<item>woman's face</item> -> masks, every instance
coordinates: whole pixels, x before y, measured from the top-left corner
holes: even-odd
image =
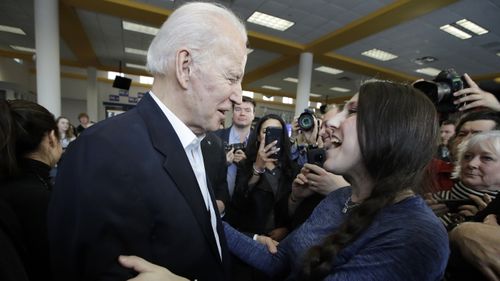
[[[490,145],[481,145],[482,149],[478,144],[465,151],[464,155],[460,164],[461,168],[460,178],[463,183],[469,187],[477,189],[483,189],[500,188],[500,161],[499,157],[493,149],[489,149]]]
[[[59,119],[59,120],[57,124],[59,132],[66,132],[68,130],[69,126],[69,120],[64,118],[63,118]]]
[[[344,107],[343,110],[327,121],[328,133],[331,135],[326,140],[331,142],[325,145],[327,152],[327,158],[324,165],[325,169],[336,174],[342,175],[346,175],[361,171],[358,169],[363,167],[356,126],[357,118],[358,95],[354,95],[351,99]]]

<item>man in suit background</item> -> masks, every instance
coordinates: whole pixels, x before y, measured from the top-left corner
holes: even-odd
[[[141,256],[192,280],[228,280],[228,254],[221,223],[212,190],[208,186],[200,143],[207,131],[216,129],[234,103],[241,103],[241,83],[245,68],[247,35],[244,26],[234,14],[222,6],[206,3],[189,3],[182,6],[169,16],[152,42],[148,52],[147,65],[154,78],[152,89],[135,108],[121,115],[103,121],[86,130],[67,151],[61,164],[49,210],[49,234],[51,259],[55,280],[125,280],[134,276],[135,272],[119,265],[118,256],[122,254],[132,254]]]

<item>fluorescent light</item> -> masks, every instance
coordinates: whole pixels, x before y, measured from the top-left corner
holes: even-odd
[[[246,97],[254,98],[254,92],[248,91],[243,90],[242,93],[243,96],[248,96]]]
[[[455,27],[448,24],[440,27],[440,29],[452,35],[461,39],[468,39],[472,37],[471,35]]]
[[[270,97],[264,96],[262,97],[264,101],[274,101],[274,97]]]
[[[0,31],[12,33],[22,35],[26,35],[26,34],[22,29],[15,27],[3,25],[0,25]]]
[[[263,85],[262,88],[263,88],[276,91],[281,90],[281,88],[267,85]]]
[[[146,66],[137,64],[127,63],[126,62],[125,66],[130,68],[134,68],[138,69],[147,70]]]
[[[153,84],[154,78],[149,76],[139,76],[139,82],[142,84]]]
[[[419,73],[431,76],[437,76],[441,70],[435,68],[429,67],[425,68],[417,69],[416,72]]]
[[[260,25],[277,30],[281,31],[285,31],[286,30],[290,27],[294,25],[294,22],[293,22],[263,13],[255,11],[246,21],[256,24]]]
[[[124,77],[124,73],[120,73],[111,71],[108,71],[108,75],[107,76],[109,80],[114,80],[116,76],[119,76]]]
[[[322,104],[318,102],[317,104],[316,102],[316,108],[319,109],[320,109],[320,108]]]
[[[331,90],[341,92],[350,92],[350,90],[345,88],[337,87],[333,87],[329,89]]]
[[[287,77],[282,80],[294,83],[298,83],[298,79],[297,78]]]
[[[16,50],[25,52],[36,53],[36,50],[34,48],[22,47],[23,46],[10,45],[11,48]]]
[[[254,49],[248,48],[247,49],[247,55],[248,55],[254,51]]]
[[[126,30],[143,33],[146,34],[155,36],[158,33],[159,29],[154,27],[144,25],[130,22],[126,21],[122,21],[122,26],[124,30]]]
[[[23,60],[18,58],[14,58],[13,60],[17,63],[19,64],[23,64]]]
[[[487,30],[480,26],[466,19],[463,19],[455,23],[470,31],[478,35],[480,35],[488,33],[488,30]]]
[[[376,59],[382,61],[388,61],[397,58],[398,56],[388,52],[374,48],[374,49],[369,50],[362,53],[362,55]]]
[[[142,50],[133,48],[125,47],[124,51],[127,53],[140,55],[147,56],[148,51],[146,50]]]
[[[319,94],[310,93],[310,96],[315,97],[321,97],[321,95]]]
[[[293,98],[287,97],[283,97],[282,99],[282,103],[285,104],[293,104]]]
[[[321,66],[314,69],[317,71],[323,72],[334,75],[337,74],[344,72],[343,71],[343,70],[336,69],[331,67],[323,66]]]
[[[496,55],[499,56],[500,56],[500,52],[497,52]]]

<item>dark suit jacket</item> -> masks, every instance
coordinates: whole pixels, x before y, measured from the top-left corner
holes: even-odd
[[[49,235],[52,265],[57,280],[125,280],[135,275],[132,271],[120,266],[117,259],[120,254],[135,254],[161,266],[165,266],[173,272],[192,280],[228,280],[228,252],[221,223],[217,212],[217,228],[222,249],[222,262],[219,254],[205,205],[194,174],[184,150],[171,124],[148,93],[135,108],[121,115],[103,121],[84,131],[67,150],[60,166],[49,210]],[[211,191],[212,202],[216,211],[215,200]]]
[[[221,139],[213,132],[208,132],[201,143],[207,179],[208,177],[210,184],[214,191],[216,200],[222,200],[227,207],[229,200],[229,194],[227,180],[227,174],[226,153]]]

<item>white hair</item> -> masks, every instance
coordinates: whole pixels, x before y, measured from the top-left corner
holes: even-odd
[[[192,2],[183,5],[171,14],[162,26],[149,47],[147,58],[147,68],[151,74],[159,76],[165,75],[168,71],[173,69],[175,55],[179,48],[187,48],[192,51],[193,61],[198,66],[208,61],[212,58],[216,43],[224,43],[224,47],[231,47],[235,43],[223,33],[219,28],[222,21],[230,22],[241,35],[243,42],[247,43],[247,33],[244,24],[235,14],[225,7],[219,4],[214,3],[196,2]]]
[[[465,153],[473,148],[478,148],[489,151],[496,155],[496,156],[500,158],[500,130],[493,130],[475,134],[465,141],[461,143],[458,147],[458,154],[457,161],[455,165],[454,170],[452,177],[457,179],[460,178],[461,168],[461,164],[464,159]]]

